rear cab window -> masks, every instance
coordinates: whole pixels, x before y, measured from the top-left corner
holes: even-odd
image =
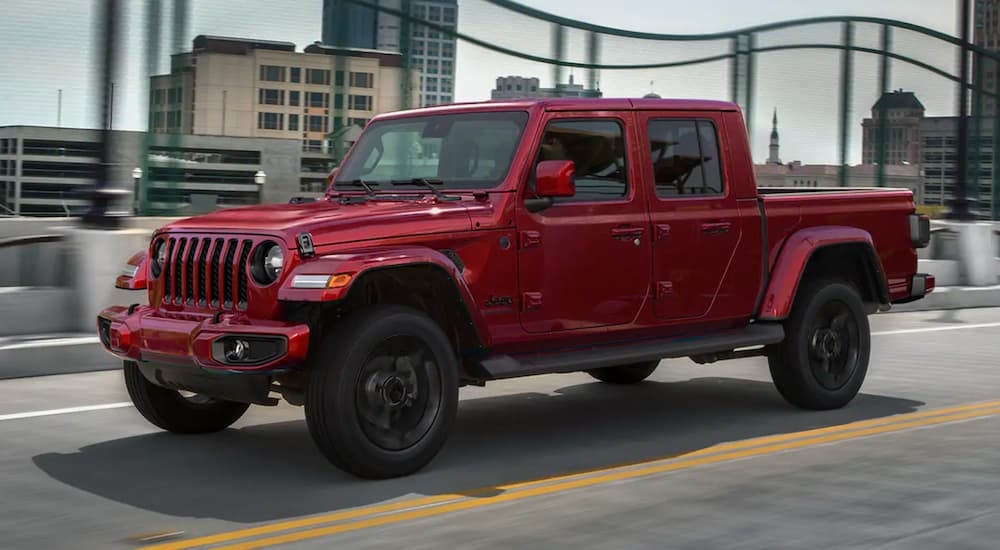
[[[649,120],[647,130],[652,176],[656,197],[662,199],[689,198],[725,195],[725,190],[717,127],[710,118],[654,118]]]

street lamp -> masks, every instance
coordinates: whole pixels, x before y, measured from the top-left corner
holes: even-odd
[[[137,167],[132,170],[133,185],[133,201],[134,205],[133,209],[136,216],[139,214],[140,202],[140,183],[142,178],[143,172],[141,168]]]

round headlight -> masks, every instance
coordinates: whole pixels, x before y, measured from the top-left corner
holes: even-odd
[[[264,268],[268,275],[273,279],[277,279],[281,272],[283,265],[283,252],[277,244],[269,248],[264,258]]]
[[[254,280],[261,285],[269,285],[278,279],[283,268],[284,258],[284,253],[280,245],[273,242],[266,242],[259,245],[255,251],[251,267]]]
[[[154,278],[159,277],[160,274],[166,261],[167,249],[167,244],[165,239],[159,239],[154,244],[151,257],[150,267],[151,273]]]

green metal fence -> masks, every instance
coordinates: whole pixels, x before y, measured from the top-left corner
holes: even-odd
[[[495,68],[495,77],[507,71],[531,75],[550,75],[553,85],[564,82],[568,71],[583,71],[587,90],[629,89],[630,93],[612,94],[638,96],[645,92],[636,82],[659,82],[669,97],[672,82],[698,80],[718,91],[712,98],[736,101],[744,111],[753,145],[761,149],[765,129],[759,129],[773,106],[763,102],[778,95],[825,120],[812,133],[834,150],[840,167],[839,184],[848,186],[848,169],[866,109],[894,87],[894,82],[919,78],[928,83],[927,90],[917,90],[929,97],[948,97],[947,101],[937,101],[936,114],[957,115],[952,101],[961,87],[972,97],[968,174],[953,173],[951,180],[967,179],[969,197],[989,205],[983,213],[1000,218],[1000,170],[991,169],[1000,161],[1000,147],[985,155],[994,135],[1000,135],[1000,113],[984,109],[997,96],[988,76],[1000,62],[999,54],[968,44],[972,79],[963,85],[957,61],[963,42],[954,36],[906,22],[872,17],[821,17],[773,23],[706,34],[661,34],[629,31],[556,16],[510,0],[461,0],[458,27],[416,17],[410,0],[388,4],[374,0],[345,0],[344,4],[360,5],[400,18],[404,68],[414,68],[414,54],[408,42],[411,30],[421,28],[457,39],[463,54],[476,55],[477,65]],[[150,68],[158,52],[159,31],[174,37],[173,51],[182,51],[181,37],[186,36],[187,0],[174,0],[171,28],[158,31],[152,17],[147,22],[147,42]],[[885,185],[890,123],[882,110],[873,142],[878,185]],[[346,104],[335,111],[334,133],[342,130],[347,121]],[[334,165],[344,152],[335,138],[330,160]],[[415,92],[404,77],[401,95],[409,99]],[[345,93],[345,82],[331,82],[331,93]],[[942,198],[954,188],[941,176]],[[460,57],[455,73],[472,70]],[[345,33],[346,17],[337,32]],[[175,143],[178,147],[184,138],[178,134]],[[813,92],[796,94],[796,88]],[[150,1],[159,9],[161,0]]]

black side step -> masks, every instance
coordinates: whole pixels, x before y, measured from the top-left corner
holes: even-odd
[[[636,343],[569,351],[540,355],[514,357],[506,355],[498,356],[483,361],[481,365],[493,379],[503,379],[542,374],[567,373],[654,360],[728,352],[738,348],[774,344],[781,342],[785,335],[781,324],[761,323],[742,329],[701,336],[691,336],[654,340],[646,340]]]

